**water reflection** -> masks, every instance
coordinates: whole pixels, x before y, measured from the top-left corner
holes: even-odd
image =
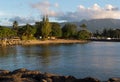
[[[16,54],[16,48],[14,46],[10,46],[8,47],[0,47],[0,57],[4,57]]]
[[[45,72],[45,71],[49,72],[56,73],[63,75],[73,75],[79,78],[88,77],[86,76],[91,76],[102,79],[108,79],[109,77],[113,77],[120,76],[120,74],[118,73],[120,70],[120,54],[119,56],[120,43],[110,43],[100,42],[102,43],[96,42],[90,42],[92,43],[82,44],[49,44],[43,45],[25,46],[16,46],[12,47],[0,48],[0,68],[2,69],[6,69],[13,70],[19,68],[26,68],[34,70],[39,70]]]

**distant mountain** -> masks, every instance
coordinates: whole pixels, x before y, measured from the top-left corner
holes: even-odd
[[[96,32],[96,30],[102,31],[104,28],[108,28],[109,29],[110,28],[115,29],[119,28],[120,30],[120,19],[94,19],[90,20],[83,20],[79,22],[70,22],[71,23],[76,24],[78,27],[79,30],[81,28],[79,26],[83,24],[86,24],[89,31],[90,30],[92,32]],[[63,27],[66,23],[67,23],[69,22],[64,22],[59,24]],[[11,26],[6,26],[11,28],[13,27]]]
[[[94,19],[90,20],[83,20],[79,22],[70,22],[76,24],[78,26],[78,30],[80,27],[79,26],[84,23],[85,24],[86,24],[88,29],[92,32],[95,32],[97,30],[101,31],[105,28],[109,28],[107,29],[112,28],[113,29],[120,28],[120,19]],[[61,23],[62,27],[65,23]]]

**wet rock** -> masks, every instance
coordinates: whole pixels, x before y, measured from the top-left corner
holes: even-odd
[[[22,82],[39,82],[33,79],[25,78],[24,78],[23,77]]]
[[[43,79],[39,82],[48,82],[44,79]]]
[[[66,78],[65,82],[75,82],[76,80],[77,79],[73,76],[70,76],[66,77]]]
[[[28,70],[24,68],[20,68],[20,69],[15,70],[12,72],[13,74],[16,73],[24,73],[28,71]]]
[[[50,78],[54,76],[58,76],[58,75],[50,73],[45,72],[44,74],[43,74],[45,78]]]
[[[107,81],[110,82],[120,82],[120,78],[111,78]]]
[[[44,74],[39,74],[35,76],[34,75],[34,79],[40,82],[42,78],[43,79],[46,79],[46,77],[44,77]]]
[[[53,82],[65,82],[65,77],[63,76],[55,76],[51,77]]]
[[[0,76],[0,82],[3,81],[12,81],[14,79],[8,76]]]
[[[34,71],[27,71],[24,73],[29,75],[32,74],[36,75],[41,73],[41,72],[36,70]]]
[[[95,78],[89,77],[83,79],[79,79],[80,81],[81,82],[99,82],[101,81]]]
[[[51,78],[46,78],[45,80],[48,82],[53,82]]]
[[[8,70],[0,70],[0,74],[7,74],[11,72]]]
[[[89,77],[82,79],[77,79],[73,76],[62,76],[54,74],[48,73],[42,73],[38,71],[35,71],[34,69],[34,71],[23,68],[19,69],[18,69],[12,72],[5,70],[0,70],[0,82],[100,82],[99,80],[95,78]],[[111,78],[107,81],[105,82],[120,82],[120,78]]]

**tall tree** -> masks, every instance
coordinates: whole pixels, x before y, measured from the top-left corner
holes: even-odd
[[[18,29],[18,23],[19,22],[15,21],[13,23],[13,29],[16,30]]]
[[[51,23],[49,21],[47,16],[44,17],[46,18],[42,18],[45,20],[42,21],[41,34],[43,38],[44,39],[48,38],[49,34],[50,36],[51,28]]]

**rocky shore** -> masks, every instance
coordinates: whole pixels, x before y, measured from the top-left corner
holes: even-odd
[[[39,71],[34,70],[30,70],[23,68],[19,69],[13,71],[5,70],[0,70],[0,82],[120,82],[120,78],[111,78],[107,81],[101,81],[95,78],[89,77],[84,78],[82,79],[78,79],[73,76],[64,76],[48,73],[42,73]]]

